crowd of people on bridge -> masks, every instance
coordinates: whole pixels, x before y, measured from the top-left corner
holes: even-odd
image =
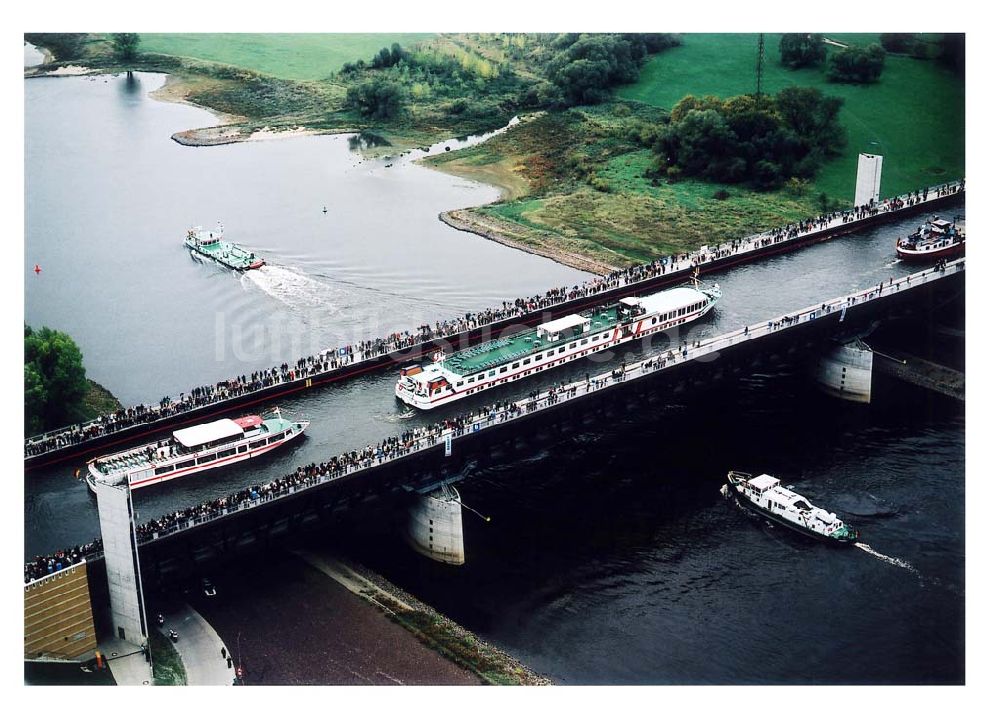
[[[685,341],[678,346],[676,353],[671,349],[639,362],[630,369],[625,363],[606,374],[573,382],[553,384],[546,390],[532,390],[523,400],[497,402],[429,425],[409,429],[373,444],[337,455],[323,462],[300,466],[292,472],[265,484],[253,485],[219,498],[166,514],[136,526],[136,536],[140,543],[210,520],[252,504],[269,501],[314,484],[327,482],[426,448],[441,441],[446,434],[461,436],[478,424],[482,427],[507,420],[574,397],[581,391],[586,393],[626,379],[637,368],[643,373],[659,370],[676,360],[687,357],[688,348],[701,349],[701,339],[692,343]],[[25,564],[25,583],[60,571],[102,550],[101,539],[49,555],[36,557]],[[831,313],[882,295],[883,283],[859,295],[852,294],[837,302],[821,304],[816,310],[821,314]],[[765,322],[768,333],[798,323],[805,317],[804,313]],[[910,282],[910,276],[896,280],[889,278],[889,288]],[[918,277],[946,269],[944,264],[938,264],[933,271],[922,271]],[[747,325],[742,335],[747,335],[751,329]]]
[[[498,307],[467,313],[456,319],[423,325],[414,331],[401,331],[301,358],[293,364],[283,364],[209,385],[199,386],[173,399],[165,396],[156,406],[141,404],[103,415],[93,420],[26,439],[24,445],[24,457],[30,458],[50,451],[177,415],[201,407],[328,372],[347,365],[413,349],[420,344],[445,339],[577,299],[591,296],[667,274],[694,269],[705,263],[798,238],[803,235],[828,229],[831,225],[847,223],[889,210],[895,210],[934,198],[965,191],[965,180],[935,189],[924,189],[901,196],[779,227],[692,253],[681,253],[611,272],[570,287],[555,288],[534,296],[505,301]]]
[[[25,563],[24,570],[24,583],[27,584],[38,579],[61,571],[82,561],[87,557],[103,550],[102,540],[98,538],[89,543],[75,546],[45,556],[37,556],[32,560]]]

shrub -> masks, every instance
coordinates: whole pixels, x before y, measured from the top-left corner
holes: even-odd
[[[790,33],[782,35],[779,45],[781,64],[794,69],[820,65],[824,62],[826,55],[826,47],[821,36],[817,34]]]
[[[382,78],[375,78],[349,87],[346,98],[347,105],[359,112],[362,116],[375,119],[384,120],[393,118],[399,113],[402,103],[402,92],[399,86]]]
[[[879,45],[871,44],[865,48],[849,47],[835,54],[832,58],[829,79],[833,82],[853,83],[864,84],[876,82],[880,77],[884,66],[885,52]]]

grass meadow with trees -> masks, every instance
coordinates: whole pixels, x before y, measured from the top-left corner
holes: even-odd
[[[515,114],[528,121],[482,145],[426,160],[440,169],[502,186],[504,199],[476,211],[476,218],[528,246],[561,246],[613,265],[625,265],[847,206],[852,198],[858,152],[883,154],[882,194],[903,192],[964,176],[964,39],[960,36],[898,34],[766,34],[761,97],[756,97],[757,34],[578,34],[469,33],[433,35],[201,34],[140,34],[136,53],[126,61],[112,36],[67,34],[27,38],[54,51],[57,60],[108,69],[159,70],[176,76],[174,96],[227,113],[247,132],[264,126],[359,130],[398,151],[504,126]]]

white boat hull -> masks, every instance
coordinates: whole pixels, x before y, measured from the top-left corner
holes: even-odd
[[[134,480],[129,483],[130,489],[145,488],[161,482],[175,479],[205,471],[219,468],[262,456],[294,440],[303,434],[309,425],[308,421],[302,421],[300,428],[294,430],[291,435],[282,437],[259,448],[253,449],[201,465],[196,465],[182,469],[176,469],[170,472],[142,479]],[[93,473],[87,475],[86,482],[91,491],[96,493],[96,480]]]

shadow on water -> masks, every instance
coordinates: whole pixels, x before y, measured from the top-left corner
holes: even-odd
[[[140,100],[144,91],[142,81],[138,74],[131,71],[127,71],[119,85],[120,94],[126,99],[131,100]]]

